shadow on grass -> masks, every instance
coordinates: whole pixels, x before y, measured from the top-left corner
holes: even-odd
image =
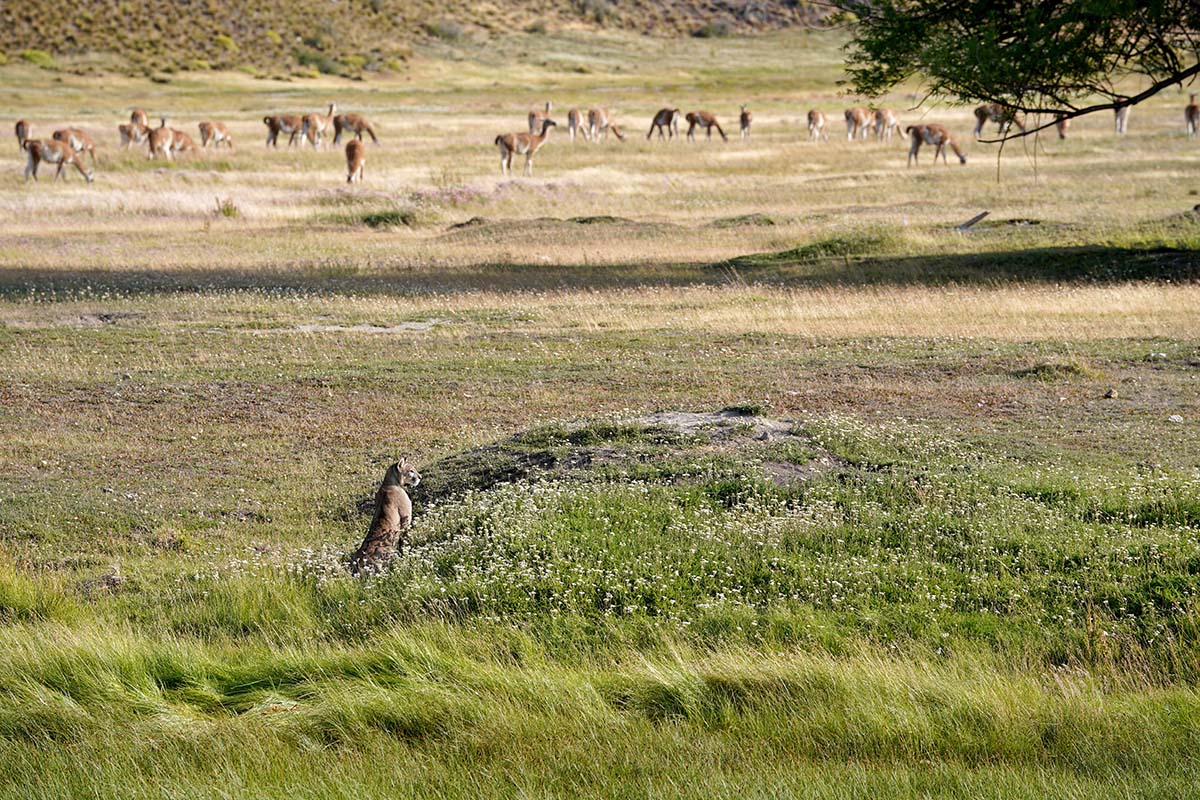
[[[107,293],[127,295],[214,292],[237,290],[292,294],[402,295],[480,291],[511,291],[560,289],[608,289],[644,286],[686,286],[736,284],[807,287],[994,285],[1008,283],[1073,283],[1088,284],[1145,281],[1191,282],[1200,280],[1200,250],[1161,247],[1139,249],[1104,246],[1054,247],[979,253],[918,256],[837,255],[807,246],[787,251],[743,256],[716,264],[579,266],[503,265],[460,268],[378,268],[364,274],[356,264],[294,262],[275,269],[180,270],[32,269],[0,264],[0,297],[54,299],[89,297]]]

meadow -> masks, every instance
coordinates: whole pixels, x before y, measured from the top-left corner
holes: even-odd
[[[90,130],[100,147],[96,182],[23,183],[24,161],[10,138],[0,157],[0,797],[1192,797],[1200,764],[1200,214],[1200,144],[1183,136],[1183,95],[1170,91],[1133,110],[1127,136],[1113,136],[1110,117],[1079,119],[1064,142],[1045,135],[999,146],[971,141],[971,109],[900,94],[884,100],[904,122],[945,121],[969,152],[968,164],[906,166],[905,143],[845,142],[839,32],[783,32],[756,37],[652,41],[619,34],[522,35],[420,46],[398,76],[277,80],[237,73],[177,72],[158,82],[12,64],[0,67],[1,116],[30,119],[38,136],[68,122]],[[342,566],[369,524],[370,500],[387,464],[404,454],[422,466],[410,547],[387,574],[357,581]],[[559,129],[535,160],[535,178],[501,180],[493,141],[549,99],[560,122],[569,107],[607,104],[626,127],[628,142],[570,143]],[[320,110],[331,100],[376,122],[363,184],[348,188],[340,150],[264,149],[263,114]],[[118,150],[116,127],[136,105],[191,133],[202,118],[229,122],[237,148],[166,163]],[[662,105],[714,110],[731,141],[647,142],[644,127]],[[830,116],[829,142],[809,142],[804,117],[811,106]],[[736,109],[745,102],[756,114],[750,140],[737,139]],[[697,427],[672,423],[680,412],[713,415]],[[955,227],[984,209],[991,215],[965,232]]]

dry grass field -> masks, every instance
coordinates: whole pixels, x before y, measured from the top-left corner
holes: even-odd
[[[973,142],[971,109],[898,95],[884,100],[904,122],[944,121],[970,154],[966,164],[906,166],[906,144],[845,141],[839,32],[788,32],[749,38],[646,40],[618,34],[529,35],[418,47],[404,72],[386,77],[265,80],[238,73],[175,73],[167,83],[43,70],[25,63],[0,67],[0,118],[28,118],[39,137],[66,123],[88,129],[99,144],[95,182],[27,183],[14,139],[0,148],[0,795],[16,797],[753,796],[1188,796],[1200,765],[1200,257],[1200,143],[1183,135],[1183,95],[1168,92],[1133,110],[1127,136],[1113,136],[1110,118],[1079,119],[1064,142],[1049,135],[997,145]],[[403,453],[420,463],[431,490],[418,498],[412,551],[388,576],[360,583],[339,566],[366,529],[365,503],[388,463]],[[318,112],[332,101],[375,122],[363,183],[348,187],[341,149],[264,148],[264,114]],[[119,149],[116,127],[136,105],[193,135],[202,118],[227,122],[238,146],[162,162]],[[681,433],[629,421],[661,411],[711,412],[728,407],[794,424],[785,441],[750,438],[713,450]],[[501,179],[494,140],[550,99],[560,127],[536,158],[534,178]],[[521,433],[519,463],[594,464],[585,474],[508,474],[460,492],[443,489],[497,453],[485,446]],[[646,141],[649,118],[663,105],[716,112],[731,141]],[[568,142],[567,108],[610,107],[629,141]],[[829,142],[809,142],[804,115],[813,106],[829,115]],[[736,135],[741,103],[756,115],[748,142]],[[955,226],[985,209],[991,216],[965,232]],[[801,478],[772,482],[763,466]]]

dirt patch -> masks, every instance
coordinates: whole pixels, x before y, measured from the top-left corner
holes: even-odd
[[[100,328],[117,325],[141,318],[143,314],[132,312],[97,312],[99,313],[82,314],[58,317],[34,319],[17,319],[4,321],[3,325],[13,328],[26,329],[39,329],[60,327],[77,328]]]
[[[376,325],[367,323],[362,323],[353,325],[319,324],[311,323],[297,325],[291,328],[279,329],[270,329],[270,332],[290,331],[323,333],[328,332],[381,333],[419,333],[431,331],[436,325],[441,324],[443,320],[433,319],[429,320],[408,321],[389,326]]]

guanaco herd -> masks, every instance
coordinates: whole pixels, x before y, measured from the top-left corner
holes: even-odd
[[[280,135],[286,135],[288,147],[306,142],[319,151],[332,133],[332,145],[337,146],[344,135],[351,137],[345,147],[348,184],[363,180],[366,153],[364,133],[376,144],[380,141],[372,124],[359,113],[338,114],[336,103],[329,103],[327,113],[267,115],[262,120],[267,129],[266,146],[277,148]],[[90,184],[94,179],[96,159],[94,142],[84,130],[72,126],[55,130],[49,140],[32,138],[31,125],[24,119],[16,121],[15,131],[20,149],[28,155],[24,178],[38,180],[38,167],[43,163],[54,165],[56,182],[67,166],[74,167]],[[118,125],[121,148],[147,147],[147,158],[173,160],[176,155],[199,151],[189,134],[168,126],[168,118],[160,117],[158,127],[151,127],[146,111],[134,108],[129,122]],[[543,108],[528,112],[527,129],[494,137],[501,157],[501,175],[511,175],[515,155],[525,156],[523,173],[532,176],[534,156],[547,141],[556,123],[551,117],[552,103],[546,102]],[[682,114],[679,108],[661,108],[653,117],[645,137],[671,140],[680,136],[680,118],[687,123],[686,139],[693,142],[699,129],[711,140],[714,128],[724,142],[729,139],[713,112],[702,110]],[[865,141],[873,134],[877,141],[888,142],[899,136],[900,123],[895,112],[887,108],[871,109],[859,106],[844,110],[847,142]],[[607,107],[570,108],[567,114],[568,138],[573,144],[578,136],[587,142],[600,143],[611,133],[620,142],[626,141],[624,130]],[[947,163],[946,149],[952,151],[963,165],[968,157],[950,131],[941,124],[916,124],[903,128],[909,140],[908,165],[916,164],[923,145],[934,147],[933,161]],[[1006,135],[1014,126],[1023,133],[1026,129],[1025,119],[1015,110],[996,104],[983,104],[974,109],[974,136],[979,139],[988,123],[996,124],[999,135]],[[202,148],[234,148],[233,138],[225,124],[205,119],[198,124]],[[816,108],[807,113],[809,140],[828,141],[826,114]],[[1200,137],[1200,106],[1194,93],[1184,111],[1187,137]],[[1120,136],[1126,132],[1131,103],[1119,104],[1114,112],[1114,132]],[[743,104],[738,115],[740,139],[749,139],[754,114]],[[1059,138],[1066,139],[1071,119],[1059,114],[1053,124]],[[91,162],[85,170],[85,155]]]

